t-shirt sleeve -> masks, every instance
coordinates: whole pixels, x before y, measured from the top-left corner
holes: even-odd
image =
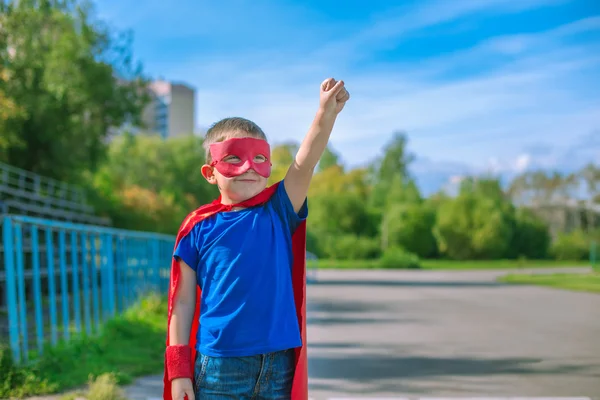
[[[298,213],[295,212],[293,206],[285,188],[283,181],[281,181],[278,186],[276,191],[271,199],[271,201],[275,210],[282,220],[289,228],[291,233],[293,234],[297,228],[308,216],[308,211],[307,198],[304,202]]]
[[[198,224],[185,236],[181,239],[176,248],[173,255],[175,259],[179,259],[184,261],[188,265],[195,271],[197,271],[197,267],[199,263],[199,253],[197,245],[198,231]]]

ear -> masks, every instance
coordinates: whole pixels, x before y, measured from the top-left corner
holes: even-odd
[[[209,183],[213,184],[217,184],[217,182],[216,177],[214,173],[213,167],[207,164],[204,164],[201,168],[201,172],[203,176]]]

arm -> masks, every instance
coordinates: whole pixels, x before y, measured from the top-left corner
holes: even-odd
[[[169,346],[182,345],[188,346],[193,317],[194,317],[196,301],[196,272],[183,261],[179,260],[179,266],[181,273],[177,293],[169,327]],[[191,378],[175,378],[171,380],[171,391],[173,400],[183,400],[187,394],[188,400],[195,400],[193,386]]]
[[[284,179],[284,185],[295,211],[299,211],[306,198],[314,170],[327,145],[338,114],[343,108],[350,95],[344,87],[344,81],[336,82],[332,77],[321,83],[320,106],[307,134],[304,139],[295,158]]]
[[[181,273],[179,286],[177,290],[177,294],[173,308],[169,330],[169,337],[170,341],[169,345],[174,345],[179,344],[188,345],[191,328],[195,310],[196,300],[196,272],[181,259],[179,262]]]

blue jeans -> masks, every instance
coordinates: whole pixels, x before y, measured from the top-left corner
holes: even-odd
[[[195,393],[196,399],[203,400],[237,399],[283,400],[291,398],[291,390],[295,367],[295,357],[294,348],[284,351],[244,357],[213,357],[197,353],[195,364]]]

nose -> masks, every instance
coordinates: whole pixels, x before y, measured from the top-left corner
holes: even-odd
[[[248,163],[249,164],[244,165],[244,169],[245,169],[244,175],[247,174],[257,174],[257,173],[253,167],[253,165]]]

